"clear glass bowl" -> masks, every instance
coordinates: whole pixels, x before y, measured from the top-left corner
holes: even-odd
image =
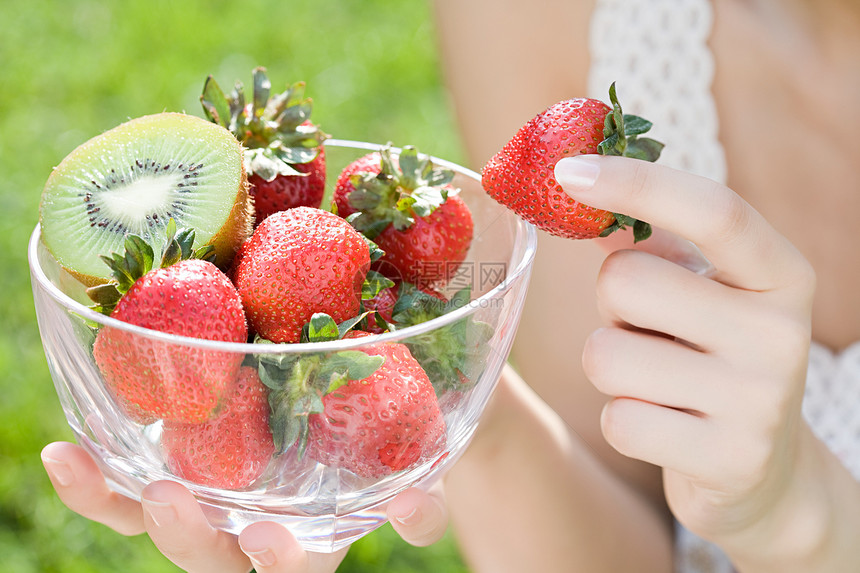
[[[386,522],[385,505],[398,493],[412,486],[427,488],[455,462],[470,441],[508,355],[520,317],[536,246],[536,230],[487,196],[482,189],[478,173],[436,158],[433,160],[456,171],[455,181],[474,218],[474,238],[468,256],[447,289],[471,286],[472,302],[429,322],[368,338],[287,345],[244,344],[206,341],[152,331],[112,319],[89,309],[83,287],[57,265],[40,241],[40,228],[36,226],[29,244],[29,262],[38,323],[49,368],[64,412],[78,442],[94,457],[113,489],[136,500],[147,483],[167,478],[182,483],[197,497],[213,526],[236,534],[253,521],[270,520],[285,524],[307,550],[329,552],[345,546]],[[481,332],[493,334],[479,339],[467,367],[475,382],[466,388],[440,393],[438,401],[445,425],[444,447],[400,471],[378,478],[361,477],[342,468],[325,466],[290,449],[272,458],[262,476],[249,486],[239,491],[211,488],[179,477],[170,472],[161,445],[162,421],[143,424],[128,418],[105,384],[91,351],[96,329],[107,327],[120,329],[138,338],[159,340],[168,345],[234,355],[240,360],[255,360],[299,354],[359,350],[367,344],[392,343],[414,344],[462,321],[483,326]],[[331,140],[325,142],[330,187],[343,167],[357,157],[380,148],[376,144]]]

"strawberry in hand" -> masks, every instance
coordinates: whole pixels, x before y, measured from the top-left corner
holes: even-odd
[[[126,253],[103,258],[110,266],[117,280],[88,289],[88,294],[97,304],[96,309],[120,321],[165,333],[202,339],[232,342],[247,342],[247,328],[240,297],[230,280],[212,263],[197,257],[209,258],[213,253],[211,247],[192,252],[194,233],[190,230],[177,231],[172,219],[168,227],[168,242],[158,268],[153,269],[154,255],[152,247],[134,234],[126,237]],[[147,424],[156,419],[192,423],[202,422],[210,417],[239,370],[243,358],[239,354],[184,345],[145,336],[111,326],[104,326],[98,331],[93,348],[93,356],[106,384],[131,419]]]
[[[454,172],[433,164],[429,157],[420,155],[414,147],[406,146],[396,157],[387,145],[376,153],[368,154],[349,165],[341,172],[336,183],[333,198],[338,214],[346,218],[357,229],[376,243],[385,254],[374,268],[395,281],[403,280],[424,286],[440,288],[449,282],[466,256],[473,237],[473,220],[468,207],[451,184]]]
[[[246,104],[242,84],[238,82],[228,98],[210,75],[206,80],[201,100],[206,118],[228,129],[246,147],[245,166],[251,186],[249,192],[253,198],[257,225],[272,213],[298,206],[319,207],[325,191],[325,155],[322,143],[328,137],[310,119],[313,100],[304,96],[305,83],[296,82],[286,91],[270,97],[271,85],[264,68],[258,67],[253,72],[253,99]]]
[[[582,239],[606,236],[617,230],[632,226],[636,242],[647,238],[652,231],[649,224],[628,216],[590,207],[569,197],[554,179],[553,169],[560,158],[580,154],[620,155],[655,162],[664,146],[655,140],[639,136],[649,131],[653,124],[634,115],[623,115],[613,83],[609,91],[611,107],[596,99],[577,98],[556,103],[524,125],[515,135],[482,169],[482,185],[489,195],[524,219],[551,234],[567,238]]]

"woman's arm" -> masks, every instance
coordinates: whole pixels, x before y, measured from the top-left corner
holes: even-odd
[[[445,481],[453,523],[464,553],[477,571],[571,570],[604,571],[671,571],[672,524],[663,501],[659,468],[617,454],[601,436],[599,419],[606,397],[589,384],[582,371],[580,357],[586,336],[600,324],[593,286],[604,254],[594,244],[554,238],[541,233],[529,294],[511,359],[528,386],[511,370],[504,376],[472,446]],[[593,2],[546,1],[538,2],[436,0],[436,21],[445,72],[472,167],[480,168],[527,120],[557,101],[586,95],[588,24]]]
[[[491,405],[485,415],[478,435],[464,456],[450,471],[444,483],[453,527],[467,562],[479,573],[581,571],[614,573],[619,571],[668,572],[672,570],[672,525],[668,515],[624,483],[601,463],[598,457],[523,381],[511,368],[503,374]]]
[[[436,23],[443,66],[472,168],[478,169],[498,151],[526,121],[557,101],[585,95],[589,62],[588,31],[594,0],[541,0],[528,2],[480,0],[435,0]],[[601,324],[593,287],[605,253],[591,242],[564,240],[539,232],[538,247],[529,293],[511,359],[527,383],[559,414],[571,431],[588,445],[598,459],[644,496],[657,501],[663,497],[659,469],[621,455],[608,445],[600,433],[599,418],[606,398],[586,380],[579,359],[587,335]]]

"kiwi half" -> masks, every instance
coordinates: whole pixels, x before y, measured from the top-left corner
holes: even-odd
[[[243,162],[243,148],[231,133],[222,127],[195,116],[166,112],[133,119],[95,137],[76,148],[53,170],[43,190],[40,207],[41,236],[45,245],[61,266],[89,286],[110,279],[110,270],[100,256],[124,251],[124,241],[127,234],[137,234],[150,244],[157,255],[163,250],[166,239],[165,227],[172,217],[179,228],[194,228],[195,248],[209,244],[215,247],[217,265],[226,269],[239,246],[251,233],[253,214]]]

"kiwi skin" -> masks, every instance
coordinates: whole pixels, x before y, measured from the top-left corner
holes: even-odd
[[[252,198],[249,192],[250,187],[243,161],[242,174],[242,182],[237,193],[237,197],[226,223],[211,239],[208,244],[214,245],[216,255],[215,264],[226,272],[231,266],[234,258],[241,246],[252,234],[255,217]]]
[[[214,246],[216,257],[215,262],[223,271],[229,269],[233,259],[240,246],[252,233],[254,217],[253,205],[243,161],[244,148],[228,130],[198,117],[174,112],[164,112],[150,116],[144,116],[130,120],[80,145],[67,156],[58,167],[53,170],[46,183],[40,204],[43,243],[55,257],[62,268],[86,286],[91,286],[104,283],[110,279],[109,268],[105,265],[104,274],[86,273],[76,270],[73,265],[66,264],[62,258],[56,255],[46,232],[45,207],[47,202],[52,200],[48,191],[64,164],[80,161],[90,153],[95,141],[115,130],[134,128],[134,124],[145,122],[158,116],[173,116],[189,125],[199,129],[222,130],[226,136],[236,142],[236,152],[238,156],[238,167],[241,171],[231,209],[222,226],[203,242],[195,244],[195,248],[207,244]],[[54,222],[52,233],[56,242],[69,240],[62,233],[63,229]],[[112,253],[97,253],[101,255],[109,255]]]

